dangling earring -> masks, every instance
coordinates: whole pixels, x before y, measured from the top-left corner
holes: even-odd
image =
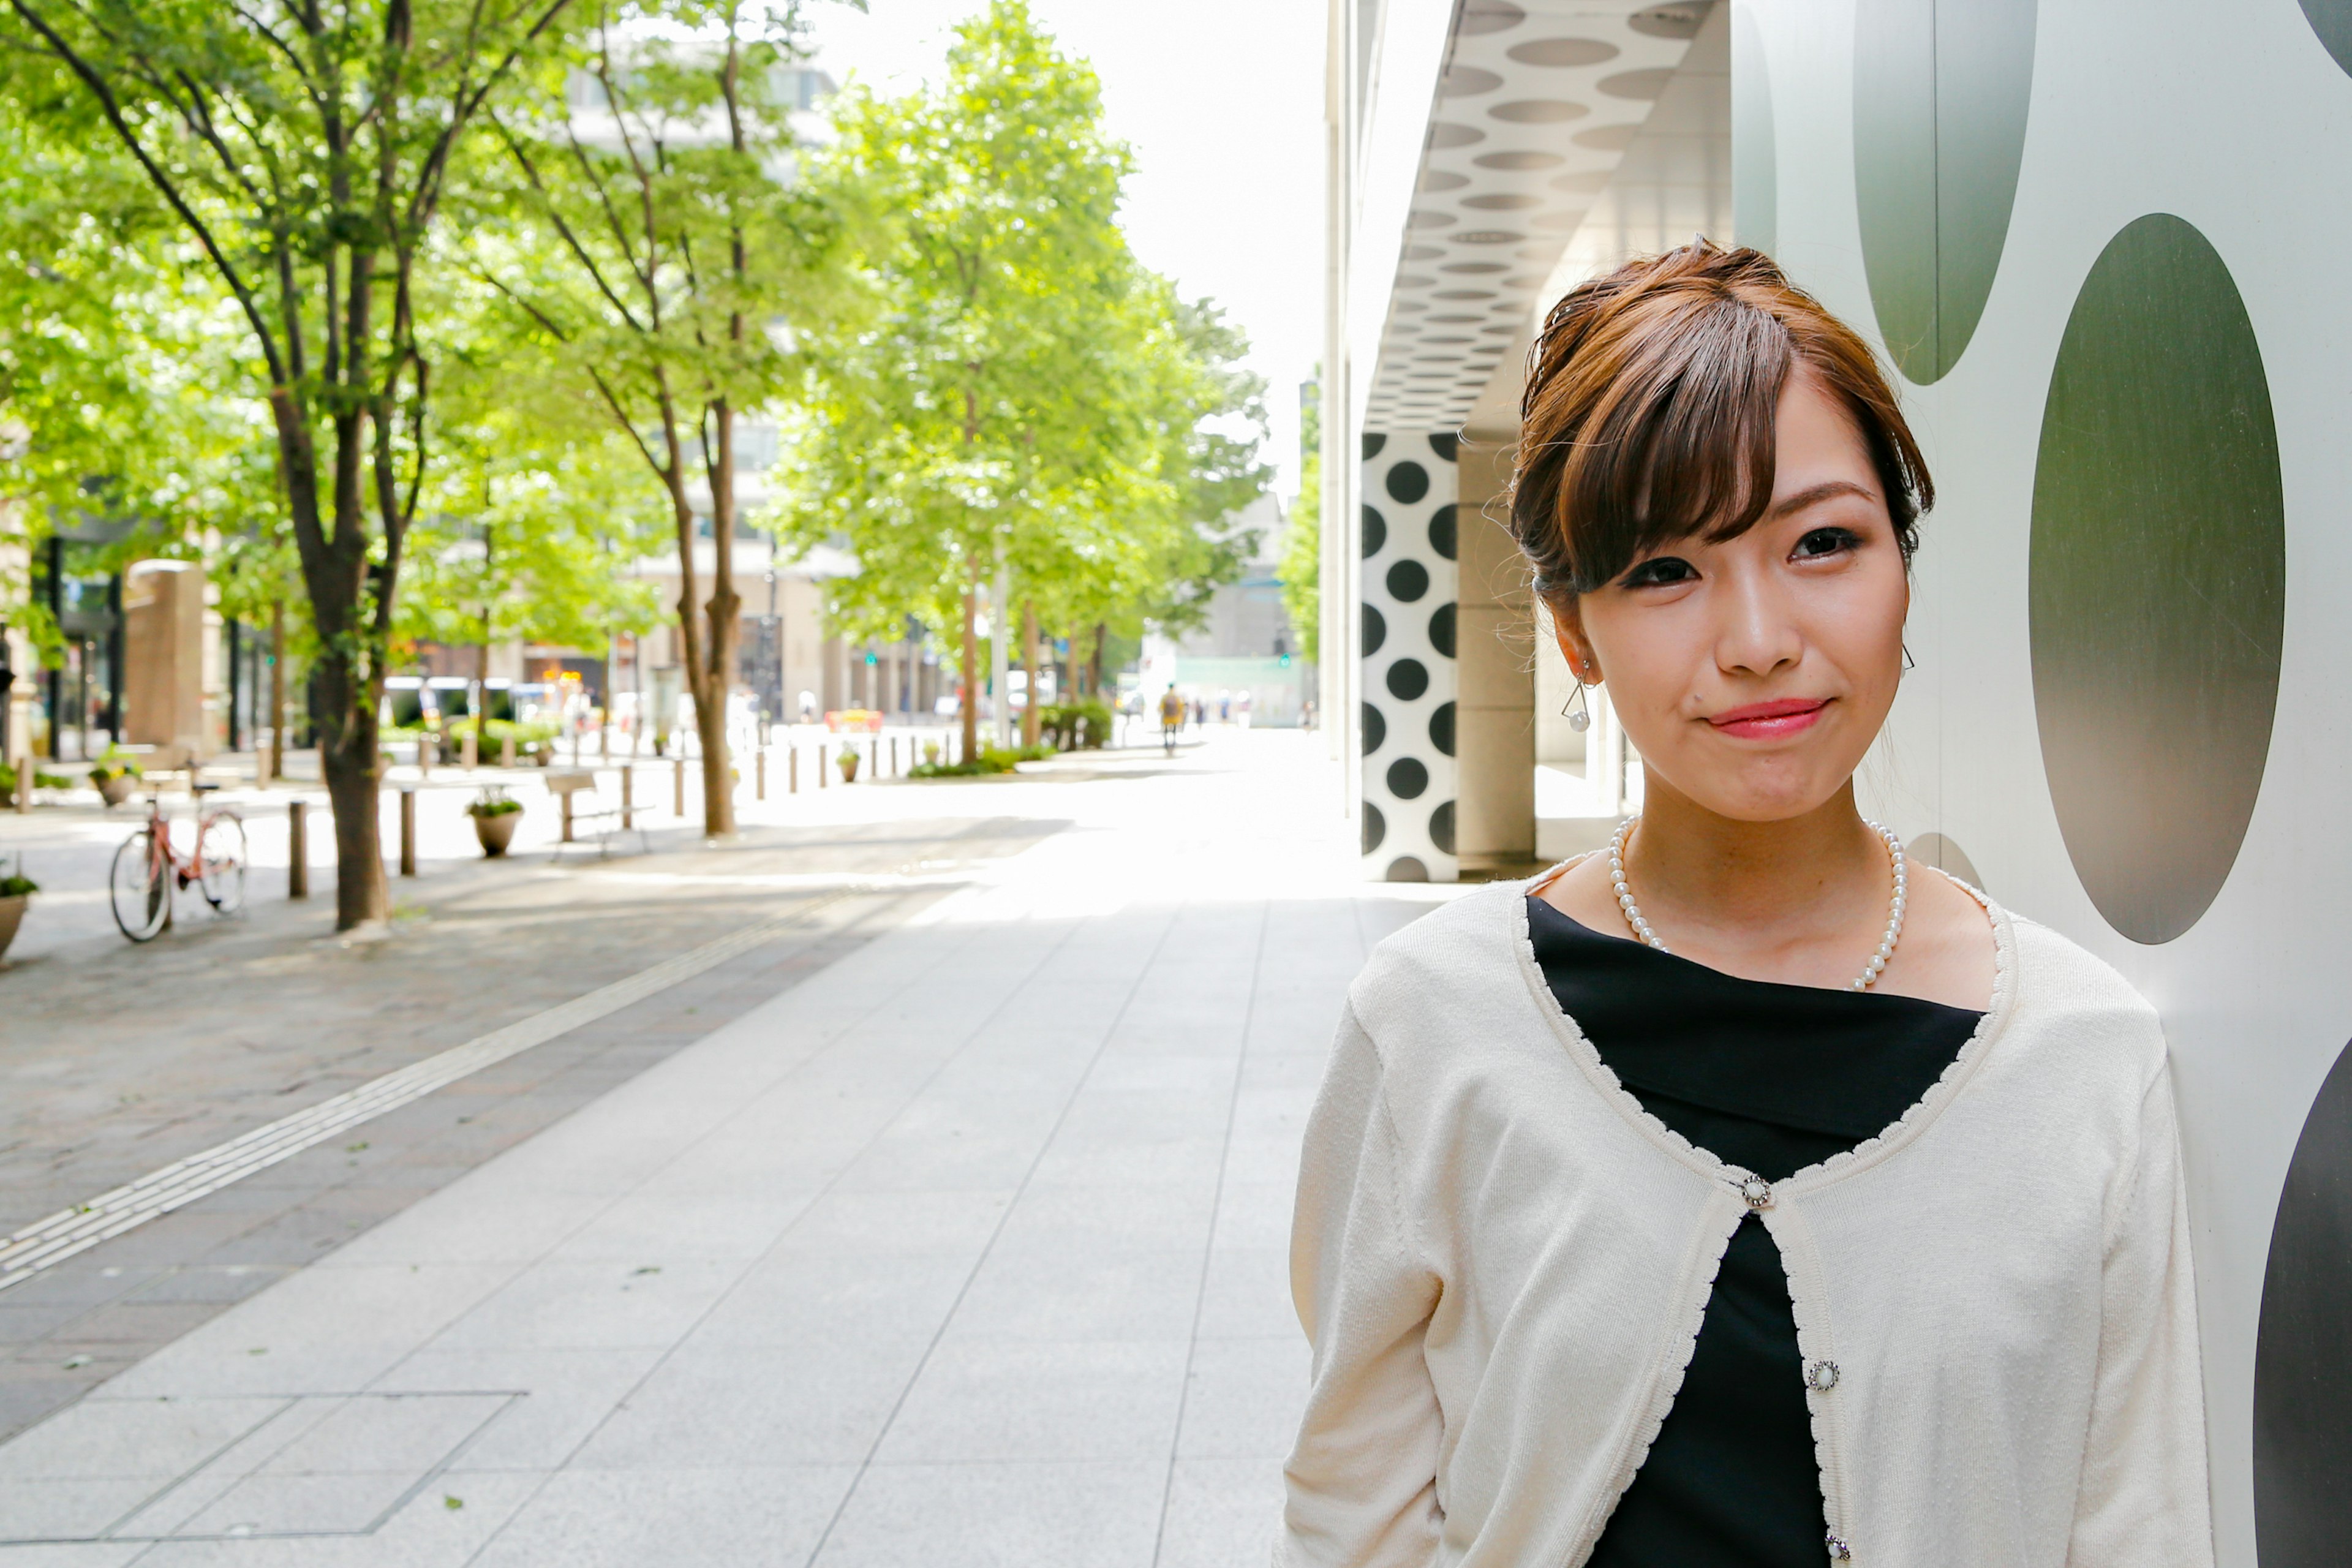
[[[1591,717],[1586,699],[1586,683],[1580,678],[1577,681],[1574,694],[1561,710],[1572,731],[1582,733],[1590,728]]]

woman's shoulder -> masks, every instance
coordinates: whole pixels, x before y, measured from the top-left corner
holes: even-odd
[[[1360,1016],[1455,1004],[1465,993],[1485,993],[1492,988],[1497,976],[1517,968],[1517,949],[1525,944],[1524,887],[1517,882],[1488,883],[1436,906],[1376,944],[1351,985],[1349,998]]]
[[[2010,961],[2000,983],[2010,989],[2014,1025],[2028,1033],[2070,1047],[2070,1054],[2089,1051],[2125,1068],[2141,1088],[2163,1068],[2167,1049],[2158,1012],[2116,968],[2053,928],[2013,912],[1999,912],[2010,928]]]

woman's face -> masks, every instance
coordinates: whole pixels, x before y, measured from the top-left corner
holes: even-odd
[[[1685,539],[1636,562],[1614,581],[1579,597],[1558,628],[1563,653],[1584,679],[1605,681],[1614,710],[1639,752],[1649,775],[1724,818],[1757,822],[1787,820],[1822,805],[1846,784],[1887,716],[1900,679],[1908,581],[1882,487],[1862,437],[1848,415],[1806,370],[1792,372],[1776,410],[1776,483],[1767,513],[1743,535],[1719,544]]]

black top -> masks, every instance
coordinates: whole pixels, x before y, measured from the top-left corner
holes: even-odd
[[[1666,1126],[1724,1162],[1775,1182],[1855,1146],[1896,1122],[1958,1057],[1982,1014],[1914,998],[1745,980],[1584,926],[1532,896],[1527,909],[1535,957],[1551,992],[1629,1092]],[[1790,1299],[1780,1257],[1769,1231],[1751,1215],[1739,1224],[1722,1261],[1685,1379],[1656,1440],[1589,1559],[1592,1568],[1820,1568],[1824,1562],[1824,1512]]]

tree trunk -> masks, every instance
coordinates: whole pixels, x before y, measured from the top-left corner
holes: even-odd
[[[1098,699],[1103,689],[1103,653],[1108,626],[1097,622],[1093,629],[1088,664],[1090,675],[1088,695]]]
[[[488,674],[490,659],[490,647],[487,637],[478,647],[478,670],[476,685],[474,714],[475,718],[476,762],[478,766],[488,754],[486,744],[487,699]],[[488,616],[485,616],[485,626],[488,626]]]
[[[697,693],[697,724],[704,760],[702,773],[706,835],[732,835],[736,827],[733,807],[733,782],[727,726],[729,699],[734,684],[735,651],[740,633],[740,598],[732,587],[731,546],[735,525],[733,447],[734,411],[722,398],[710,406],[716,429],[715,452],[708,473],[712,497],[712,529],[715,550],[711,592],[707,604],[707,646],[701,690]]]
[[[378,807],[378,715],[373,703],[362,700],[350,657],[330,644],[321,653],[318,668],[329,718],[320,746],[322,773],[330,797],[337,849],[337,930],[343,931],[389,918],[389,894],[383,859]]]
[[[1042,686],[1039,677],[1040,635],[1034,602],[1024,600],[1023,662],[1027,688],[1023,723],[1023,745],[1035,747],[1040,741]]]
[[[284,603],[282,597],[272,604],[271,619],[271,663],[268,697],[271,728],[268,770],[272,780],[283,780],[286,751],[284,734],[287,719],[286,640]]]
[[[976,628],[978,587],[976,580],[968,588],[963,599],[961,678],[962,688],[961,709],[962,761],[968,764],[978,760],[978,651]]]

